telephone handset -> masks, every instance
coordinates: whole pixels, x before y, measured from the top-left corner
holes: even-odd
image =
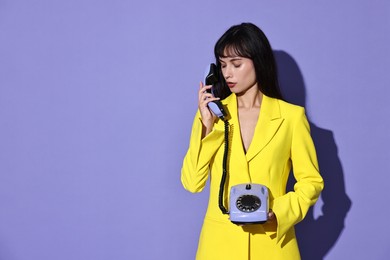
[[[217,69],[216,65],[212,63],[211,65],[210,63],[210,68],[205,80],[205,85],[210,85],[214,86],[210,89],[206,91],[214,95],[213,90],[215,84],[218,83],[218,78]],[[226,113],[222,104],[219,100],[215,100],[217,101],[212,101],[208,103],[208,106],[211,111],[218,117],[222,119],[226,116]]]

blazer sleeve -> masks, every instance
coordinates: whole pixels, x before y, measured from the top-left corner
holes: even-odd
[[[198,110],[194,119],[192,129],[189,146],[188,150],[184,158],[181,171],[181,181],[185,189],[193,193],[202,191],[206,184],[207,178],[208,180],[209,166],[210,162],[216,152],[223,143],[224,139],[224,131],[215,127],[214,123],[214,129],[206,136],[202,139],[201,137],[202,133],[202,123],[199,110]]]
[[[302,107],[299,112],[293,128],[291,148],[291,158],[294,176],[296,180],[294,187],[294,191],[274,199],[273,210],[277,218],[277,238],[279,242],[290,228],[302,220],[306,215],[310,206],[314,205],[318,198],[324,186],[323,178],[320,176],[315,148],[310,133],[310,127]]]

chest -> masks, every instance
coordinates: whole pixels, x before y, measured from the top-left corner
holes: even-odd
[[[247,152],[252,141],[255,131],[259,116],[260,111],[259,107],[254,109],[239,109],[238,112],[238,118],[240,129],[240,133],[243,146],[245,152]]]

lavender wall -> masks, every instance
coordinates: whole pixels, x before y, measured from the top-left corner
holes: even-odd
[[[290,101],[306,106],[318,151],[320,165],[326,184],[321,200],[297,228],[303,259],[390,259],[390,226],[387,221],[390,211],[387,206],[390,166],[390,136],[387,129],[390,125],[389,83],[390,53],[390,2],[379,0],[314,2],[310,1],[279,2],[263,1],[157,1],[96,1],[88,0],[50,1],[2,0],[0,4],[0,260],[169,259],[194,259],[198,237],[207,201],[207,193],[193,195],[183,190],[180,183],[181,161],[187,148],[192,119],[196,109],[196,91],[207,65],[212,59],[212,49],[217,38],[231,25],[245,21],[256,23],[266,32],[273,46],[279,64],[283,91]]]

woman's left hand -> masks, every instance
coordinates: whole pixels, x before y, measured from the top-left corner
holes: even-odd
[[[272,222],[277,220],[276,217],[276,216],[272,210],[271,208],[268,213],[268,221]]]

